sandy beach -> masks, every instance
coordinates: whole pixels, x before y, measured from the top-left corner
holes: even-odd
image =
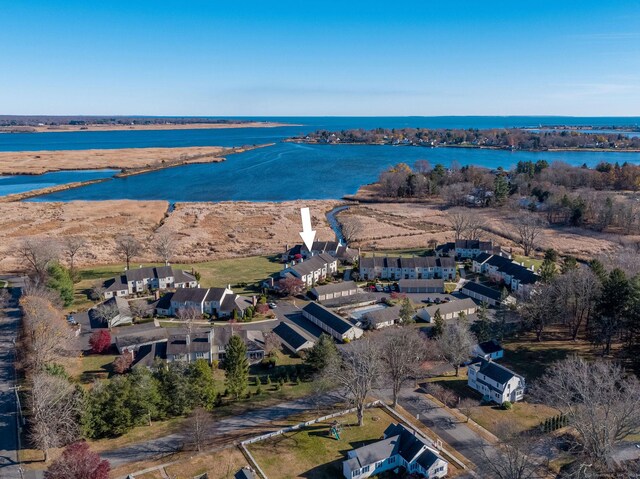
[[[127,125],[105,124],[77,125],[59,125],[27,126],[10,126],[0,127],[0,132],[11,133],[36,133],[59,132],[100,131],[121,131],[144,130],[180,130],[203,129],[256,128],[270,128],[288,126],[298,126],[289,124],[272,122],[246,122],[242,123],[203,123],[181,124],[141,124]]]

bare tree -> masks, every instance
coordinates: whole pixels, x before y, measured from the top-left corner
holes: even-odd
[[[364,419],[364,411],[367,398],[374,387],[383,370],[379,345],[368,338],[364,338],[345,347],[339,360],[331,363],[324,369],[324,377],[335,384],[337,384],[347,400],[355,407],[359,426],[363,425]]]
[[[577,432],[576,449],[586,456],[585,463],[590,463],[604,471],[611,471],[616,467],[613,455],[616,446],[628,436],[640,432],[640,381],[633,374],[628,374],[617,364],[606,360],[588,361],[576,356],[556,363],[550,367],[546,374],[533,386],[531,395],[559,410],[568,417],[570,426]]]
[[[110,327],[112,321],[120,312],[116,302],[112,300],[110,301],[108,300],[98,305],[92,309],[94,317],[108,327]]]
[[[264,349],[266,354],[269,355],[280,350],[282,346],[282,343],[278,335],[272,331],[268,331],[264,333]]]
[[[162,232],[157,235],[154,241],[153,246],[154,250],[160,259],[167,265],[168,265],[172,258],[175,253],[175,249],[176,245],[175,235],[167,232]]]
[[[75,387],[66,379],[60,376],[56,376],[43,372],[39,372],[34,374],[30,382],[31,388],[28,396],[27,405],[30,412],[30,423],[29,436],[34,446],[43,451],[45,461],[47,461],[50,449],[64,446],[78,439],[80,431],[78,420],[81,412],[81,395]]]
[[[423,336],[412,329],[406,328],[402,328],[389,331],[382,343],[382,353],[385,373],[388,378],[391,385],[393,397],[393,408],[397,407],[398,403],[398,396],[403,385],[406,381],[420,377],[422,363],[426,360],[426,354],[429,349]]]
[[[476,215],[471,216],[468,222],[467,227],[467,233],[468,239],[475,240],[480,240],[482,233],[486,227],[486,223],[483,218],[479,217],[476,213]]]
[[[558,316],[558,307],[559,305],[553,292],[553,288],[549,285],[542,285],[539,289],[533,292],[527,301],[521,302],[519,306],[519,311],[522,318],[527,329],[535,331],[537,341],[541,341],[544,332],[548,326],[557,320]]]
[[[69,261],[69,267],[72,274],[75,270],[75,258],[82,250],[86,245],[86,241],[84,238],[77,236],[70,236],[64,238],[62,246],[63,246],[63,250]]]
[[[106,290],[106,288],[103,281],[99,280],[94,283],[91,288],[90,293],[90,297],[92,300],[99,301],[103,296]]]
[[[48,266],[58,258],[59,252],[58,246],[56,242],[50,239],[45,239],[29,237],[24,239],[18,248],[18,254],[22,259],[29,273],[33,276],[35,280],[42,283],[46,280]]]
[[[444,360],[445,360],[454,367],[456,376],[459,376],[460,365],[471,357],[471,352],[473,347],[476,343],[476,339],[465,324],[461,322],[446,323],[441,334],[436,340],[437,349]]]
[[[214,422],[210,413],[203,408],[197,407],[192,412],[187,422],[190,434],[191,442],[198,452],[201,452],[211,434],[211,428]]]
[[[126,269],[128,270],[130,267],[130,263],[132,258],[140,254],[142,250],[142,246],[140,242],[131,235],[125,235],[117,238],[116,241],[116,253],[122,256],[126,263]]]
[[[67,325],[62,315],[47,298],[33,295],[23,295],[19,302],[23,312],[23,333],[28,350],[27,363],[33,370],[40,371],[45,365],[58,359],[69,346],[73,335],[71,328]]]
[[[426,392],[431,395],[436,399],[448,407],[454,407],[458,399],[451,389],[444,387],[440,384],[432,382],[427,384],[426,388]]]
[[[557,309],[564,321],[569,327],[572,338],[575,341],[582,326],[588,327],[589,320],[592,316],[594,312],[597,300],[600,294],[601,285],[597,277],[589,268],[580,267],[570,270],[564,274],[555,278],[552,283],[553,293],[553,297],[557,300],[557,304],[562,306]]]
[[[547,458],[536,453],[540,450],[540,444],[544,439],[527,432],[517,433],[509,422],[499,427],[498,436],[501,439],[497,448],[480,448],[485,459],[484,463],[496,479],[541,479],[548,476],[548,472],[544,467]]]
[[[518,236],[518,243],[522,246],[525,256],[529,256],[536,248],[538,238],[542,231],[542,222],[535,214],[529,213],[522,214],[515,220],[513,225]]]
[[[458,406],[459,411],[466,417],[466,422],[468,422],[472,415],[475,407],[479,406],[480,404],[479,402],[471,398],[467,397],[460,400]]]
[[[463,238],[467,233],[469,227],[469,223],[471,219],[471,215],[469,211],[459,208],[449,210],[448,214],[448,218],[452,228],[453,228],[456,240]]]
[[[340,230],[344,239],[347,244],[350,244],[358,240],[363,230],[363,227],[360,220],[353,215],[349,215],[348,218],[339,221]]]
[[[131,312],[134,317],[141,318],[147,317],[152,311],[150,308],[149,303],[144,299],[137,300],[131,301],[130,300],[129,305]]]

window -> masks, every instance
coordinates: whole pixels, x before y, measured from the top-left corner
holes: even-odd
[[[376,469],[380,467],[384,464],[384,461],[380,461],[376,463],[375,466]]]
[[[392,456],[388,458],[387,461],[388,464],[394,464],[396,459],[396,457],[394,456]]]
[[[196,352],[196,358],[200,359],[205,358],[205,353],[203,352]]]
[[[364,466],[361,470],[362,473],[366,473],[369,472],[370,468],[370,466],[368,465],[366,466]]]
[[[359,475],[359,469],[355,469],[357,470],[352,471],[352,477],[357,477],[355,476]]]

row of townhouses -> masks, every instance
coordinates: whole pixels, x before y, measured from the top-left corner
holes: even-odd
[[[287,246],[284,252],[281,256],[282,261],[287,262],[294,260],[306,259],[321,254],[327,254],[345,263],[352,263],[358,259],[359,255],[359,250],[350,248],[346,245],[338,241],[314,241],[310,251],[305,244],[298,244],[291,248]]]
[[[219,317],[227,317],[232,315],[235,309],[242,318],[248,307],[255,305],[255,298],[251,298],[235,294],[229,287],[225,288],[201,288],[179,288],[172,292],[166,294],[161,298],[156,307],[157,314],[165,316],[175,316],[179,314],[180,310],[194,310],[200,314],[216,315]]]
[[[540,277],[533,271],[533,266],[529,269],[507,257],[482,253],[473,259],[472,270],[476,273],[484,274],[496,282],[503,282],[510,287],[511,291],[526,296],[531,293],[533,287]]]
[[[194,275],[185,271],[172,268],[172,266],[164,266],[160,267],[143,267],[126,270],[122,275],[108,280],[104,283],[105,290],[103,294],[105,299],[116,297],[125,297],[137,293],[142,293],[152,289],[155,290],[163,290],[177,288],[191,288],[198,287],[198,283]]]
[[[499,254],[510,257],[509,253],[501,249],[502,248],[491,241],[474,240],[464,239],[459,239],[454,242],[450,242],[439,245],[435,248],[435,252],[436,256],[447,256],[461,259],[474,258],[483,253],[492,254]]]
[[[379,256],[361,257],[359,266],[361,278],[365,280],[382,279],[398,280],[403,279],[438,279],[453,280],[456,276],[456,266],[455,259],[450,257],[414,257],[410,258]]]
[[[320,253],[320,254],[312,256],[307,259],[301,259],[288,264],[285,267],[280,273],[280,277],[283,278],[290,275],[299,279],[309,288],[333,275],[337,273],[338,269],[338,260],[334,257],[326,253]]]

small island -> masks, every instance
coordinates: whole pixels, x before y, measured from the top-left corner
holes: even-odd
[[[524,128],[494,129],[438,129],[408,128],[396,129],[378,128],[370,130],[356,129],[337,131],[319,130],[304,136],[291,138],[287,141],[314,144],[358,144],[404,146],[479,148],[531,151],[569,151],[573,150],[588,151],[621,151],[636,152],[640,151],[640,137],[621,133],[590,133],[579,131],[578,126],[573,130],[559,129],[546,131],[534,131]]]

